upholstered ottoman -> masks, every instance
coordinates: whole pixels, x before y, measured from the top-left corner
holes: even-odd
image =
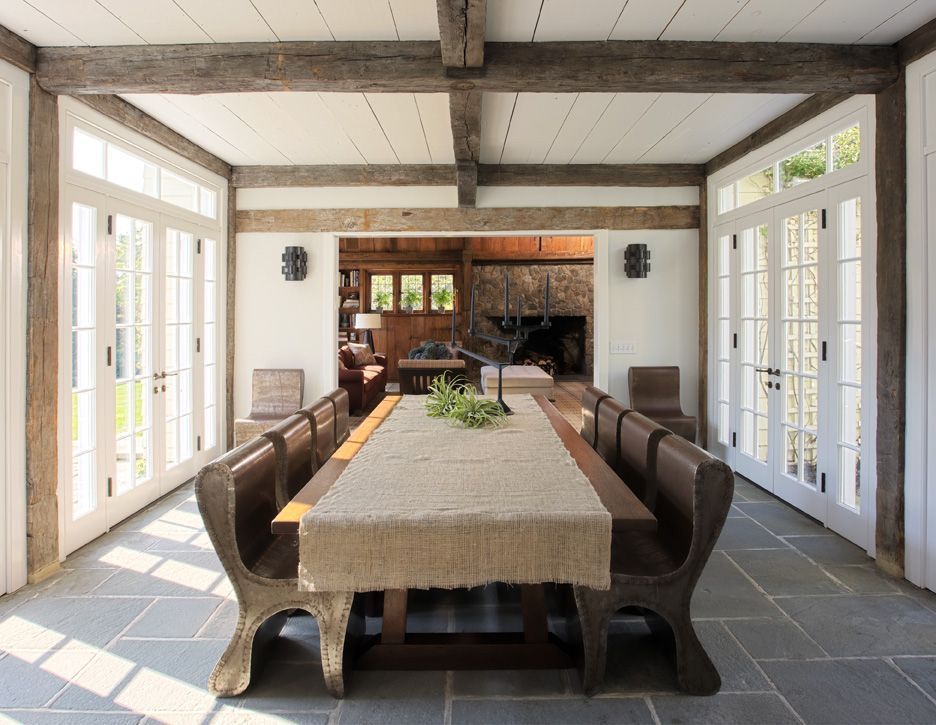
[[[537,366],[517,365],[511,365],[504,368],[503,373],[503,395],[522,394],[544,395],[549,399],[553,399],[553,378]],[[498,368],[493,366],[482,366],[481,371],[481,382],[484,393],[496,396],[498,387]]]

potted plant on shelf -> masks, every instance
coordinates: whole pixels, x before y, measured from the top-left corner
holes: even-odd
[[[383,290],[374,292],[374,301],[375,311],[380,313],[389,308],[391,304],[391,293]]]
[[[453,299],[453,295],[452,291],[446,288],[440,288],[433,292],[431,296],[431,299],[437,311],[444,312],[452,303]]]
[[[401,296],[401,305],[404,310],[408,312],[413,312],[414,308],[422,302],[422,293],[416,289],[406,289]]]

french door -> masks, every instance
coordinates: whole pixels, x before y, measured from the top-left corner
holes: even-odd
[[[70,406],[62,420],[71,445],[66,448],[65,545],[67,554],[194,475],[200,465],[218,453],[216,314],[217,244],[193,224],[90,191],[70,186],[66,195],[64,300],[71,330],[63,361],[66,389],[62,397]]]
[[[737,471],[866,549],[869,544],[867,505],[862,506],[862,490],[868,491],[868,473],[862,469],[862,428],[868,429],[863,398],[869,393],[862,384],[863,359],[869,354],[862,346],[862,288],[862,180],[858,180],[716,227],[716,426],[717,440],[726,456]]]

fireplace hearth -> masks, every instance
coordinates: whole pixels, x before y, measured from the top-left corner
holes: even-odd
[[[586,320],[585,316],[567,315],[550,315],[550,328],[531,332],[528,339],[517,348],[513,358],[513,365],[536,365],[551,375],[582,375],[586,373]],[[540,323],[541,317],[525,316],[521,319],[524,325],[534,325]],[[501,329],[501,318],[489,316],[491,322]]]

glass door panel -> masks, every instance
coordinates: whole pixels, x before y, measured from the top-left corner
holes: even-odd
[[[194,451],[193,398],[193,382],[194,262],[195,242],[193,233],[168,228],[166,232],[165,255],[165,321],[163,326],[165,337],[162,385],[165,421],[165,452],[166,468],[170,469],[191,459]]]
[[[203,378],[203,428],[204,432],[203,449],[209,451],[216,447],[219,438],[218,431],[219,418],[218,413],[218,397],[217,386],[218,382],[217,345],[217,245],[214,239],[207,238],[202,241],[203,257],[204,300],[203,305],[203,333],[200,348],[202,352]]]
[[[715,430],[717,443],[726,451],[730,450],[732,442],[731,384],[732,386],[731,363],[733,344],[732,326],[731,261],[733,235],[729,229],[717,231],[716,274],[717,278],[716,305],[716,378],[715,397],[716,411]]]

